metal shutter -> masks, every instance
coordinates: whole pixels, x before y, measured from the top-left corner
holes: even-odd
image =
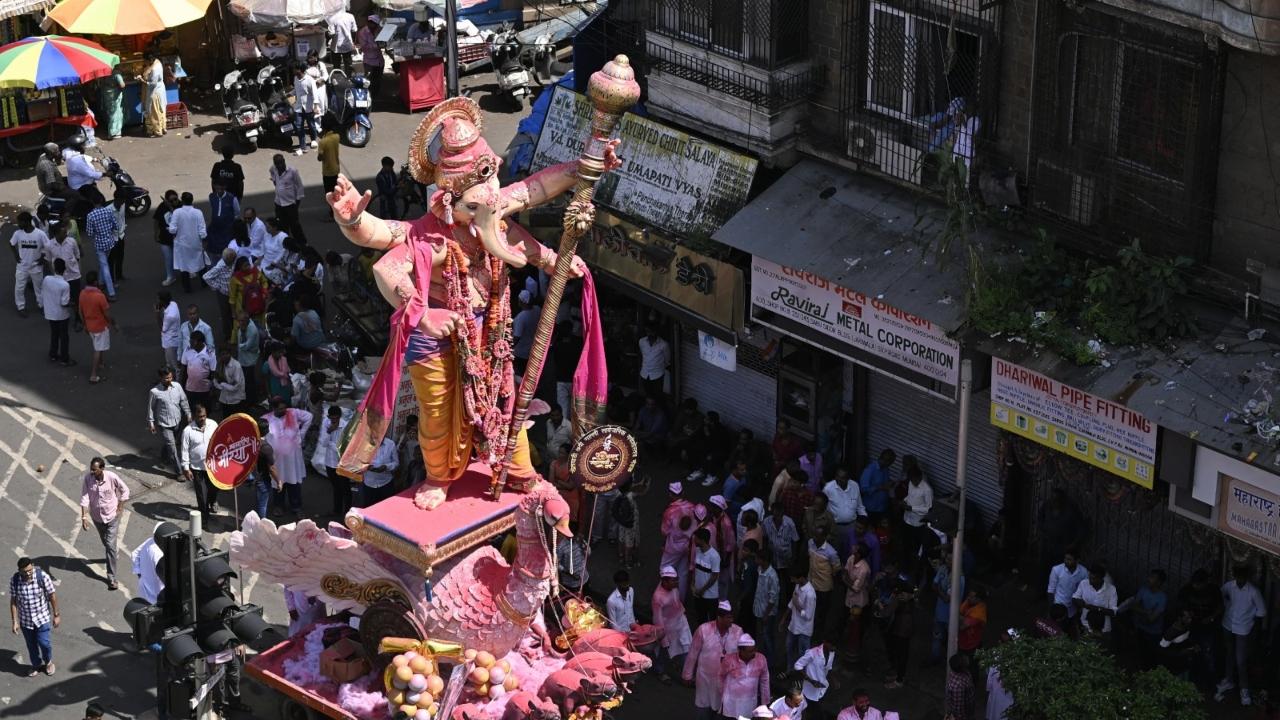
[[[758,364],[752,360],[760,354],[751,344],[739,343],[737,369],[732,373],[701,360],[695,333],[691,341],[687,332],[681,350],[681,376],[682,396],[696,398],[700,410],[704,412],[711,410],[718,412],[724,425],[736,431],[744,427],[752,430],[756,438],[767,443],[772,439],[775,430],[777,381],[775,362],[773,374],[767,374],[749,366]]]
[[[954,493],[958,424],[958,403],[951,403],[876,372],[868,372],[869,405],[867,438],[869,455],[873,458],[883,449],[892,448],[901,457],[908,454],[916,456],[936,493],[940,495]],[[994,521],[1003,503],[1003,494],[999,479],[997,446],[998,432],[990,422],[990,390],[984,390],[971,395],[967,482],[967,498],[982,509],[984,528]]]

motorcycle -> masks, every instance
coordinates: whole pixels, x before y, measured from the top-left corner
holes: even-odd
[[[371,98],[366,78],[359,74],[347,78],[346,74],[340,70],[335,70],[330,73],[327,85],[329,95],[328,104],[328,113],[341,133],[344,141],[352,147],[364,147],[370,142],[372,127],[369,112],[371,104]]]
[[[142,217],[148,213],[152,203],[148,190],[137,185],[130,174],[124,171],[117,160],[109,156],[104,156],[102,160],[104,175],[110,179],[116,191],[124,191],[127,197],[125,208],[128,217]]]
[[[214,86],[222,95],[222,104],[225,117],[230,121],[231,131],[235,133],[241,145],[245,145],[252,149],[257,147],[263,112],[259,102],[258,86],[255,79],[244,75],[240,69],[227,73],[222,82]]]
[[[259,104],[263,115],[262,125],[264,132],[288,145],[294,133],[294,121],[292,108],[288,101],[289,90],[292,86],[285,83],[283,66],[269,63],[263,66],[259,71],[257,78]]]
[[[538,68],[545,67],[549,75],[554,56],[554,45],[549,34],[538,35],[530,45],[520,41],[518,31],[506,24],[493,36],[490,47],[490,56],[499,89],[518,104],[523,104],[524,99],[532,95],[533,87],[543,85]]]

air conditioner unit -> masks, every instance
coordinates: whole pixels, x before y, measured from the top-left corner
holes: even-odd
[[[894,140],[890,134],[866,122],[858,121],[850,121],[848,125],[848,140],[847,153],[849,157],[878,168],[880,172],[903,181],[919,185],[921,166],[921,151],[909,145]]]
[[[1034,189],[1034,202],[1035,206],[1084,226],[1092,226],[1098,221],[1102,202],[1098,189],[1098,182],[1095,177],[1063,167],[1041,157],[1038,161]]]

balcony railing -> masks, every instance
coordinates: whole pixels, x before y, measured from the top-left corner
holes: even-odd
[[[804,57],[807,51],[809,0],[650,0],[651,19],[650,28],[655,32],[767,69],[773,69]]]
[[[788,77],[763,79],[721,66],[705,57],[698,57],[650,43],[648,52],[651,70],[669,74],[714,91],[720,92],[772,111],[777,110],[793,102],[805,99],[820,86],[825,76],[824,66],[811,66]]]

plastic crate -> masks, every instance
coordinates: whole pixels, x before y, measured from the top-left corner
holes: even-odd
[[[489,56],[490,52],[491,43],[487,41],[482,43],[472,43],[460,44],[458,47],[458,63],[465,64],[476,62]]]
[[[188,111],[184,103],[178,102],[166,106],[166,129],[170,130],[175,129],[187,128],[189,124]]]

